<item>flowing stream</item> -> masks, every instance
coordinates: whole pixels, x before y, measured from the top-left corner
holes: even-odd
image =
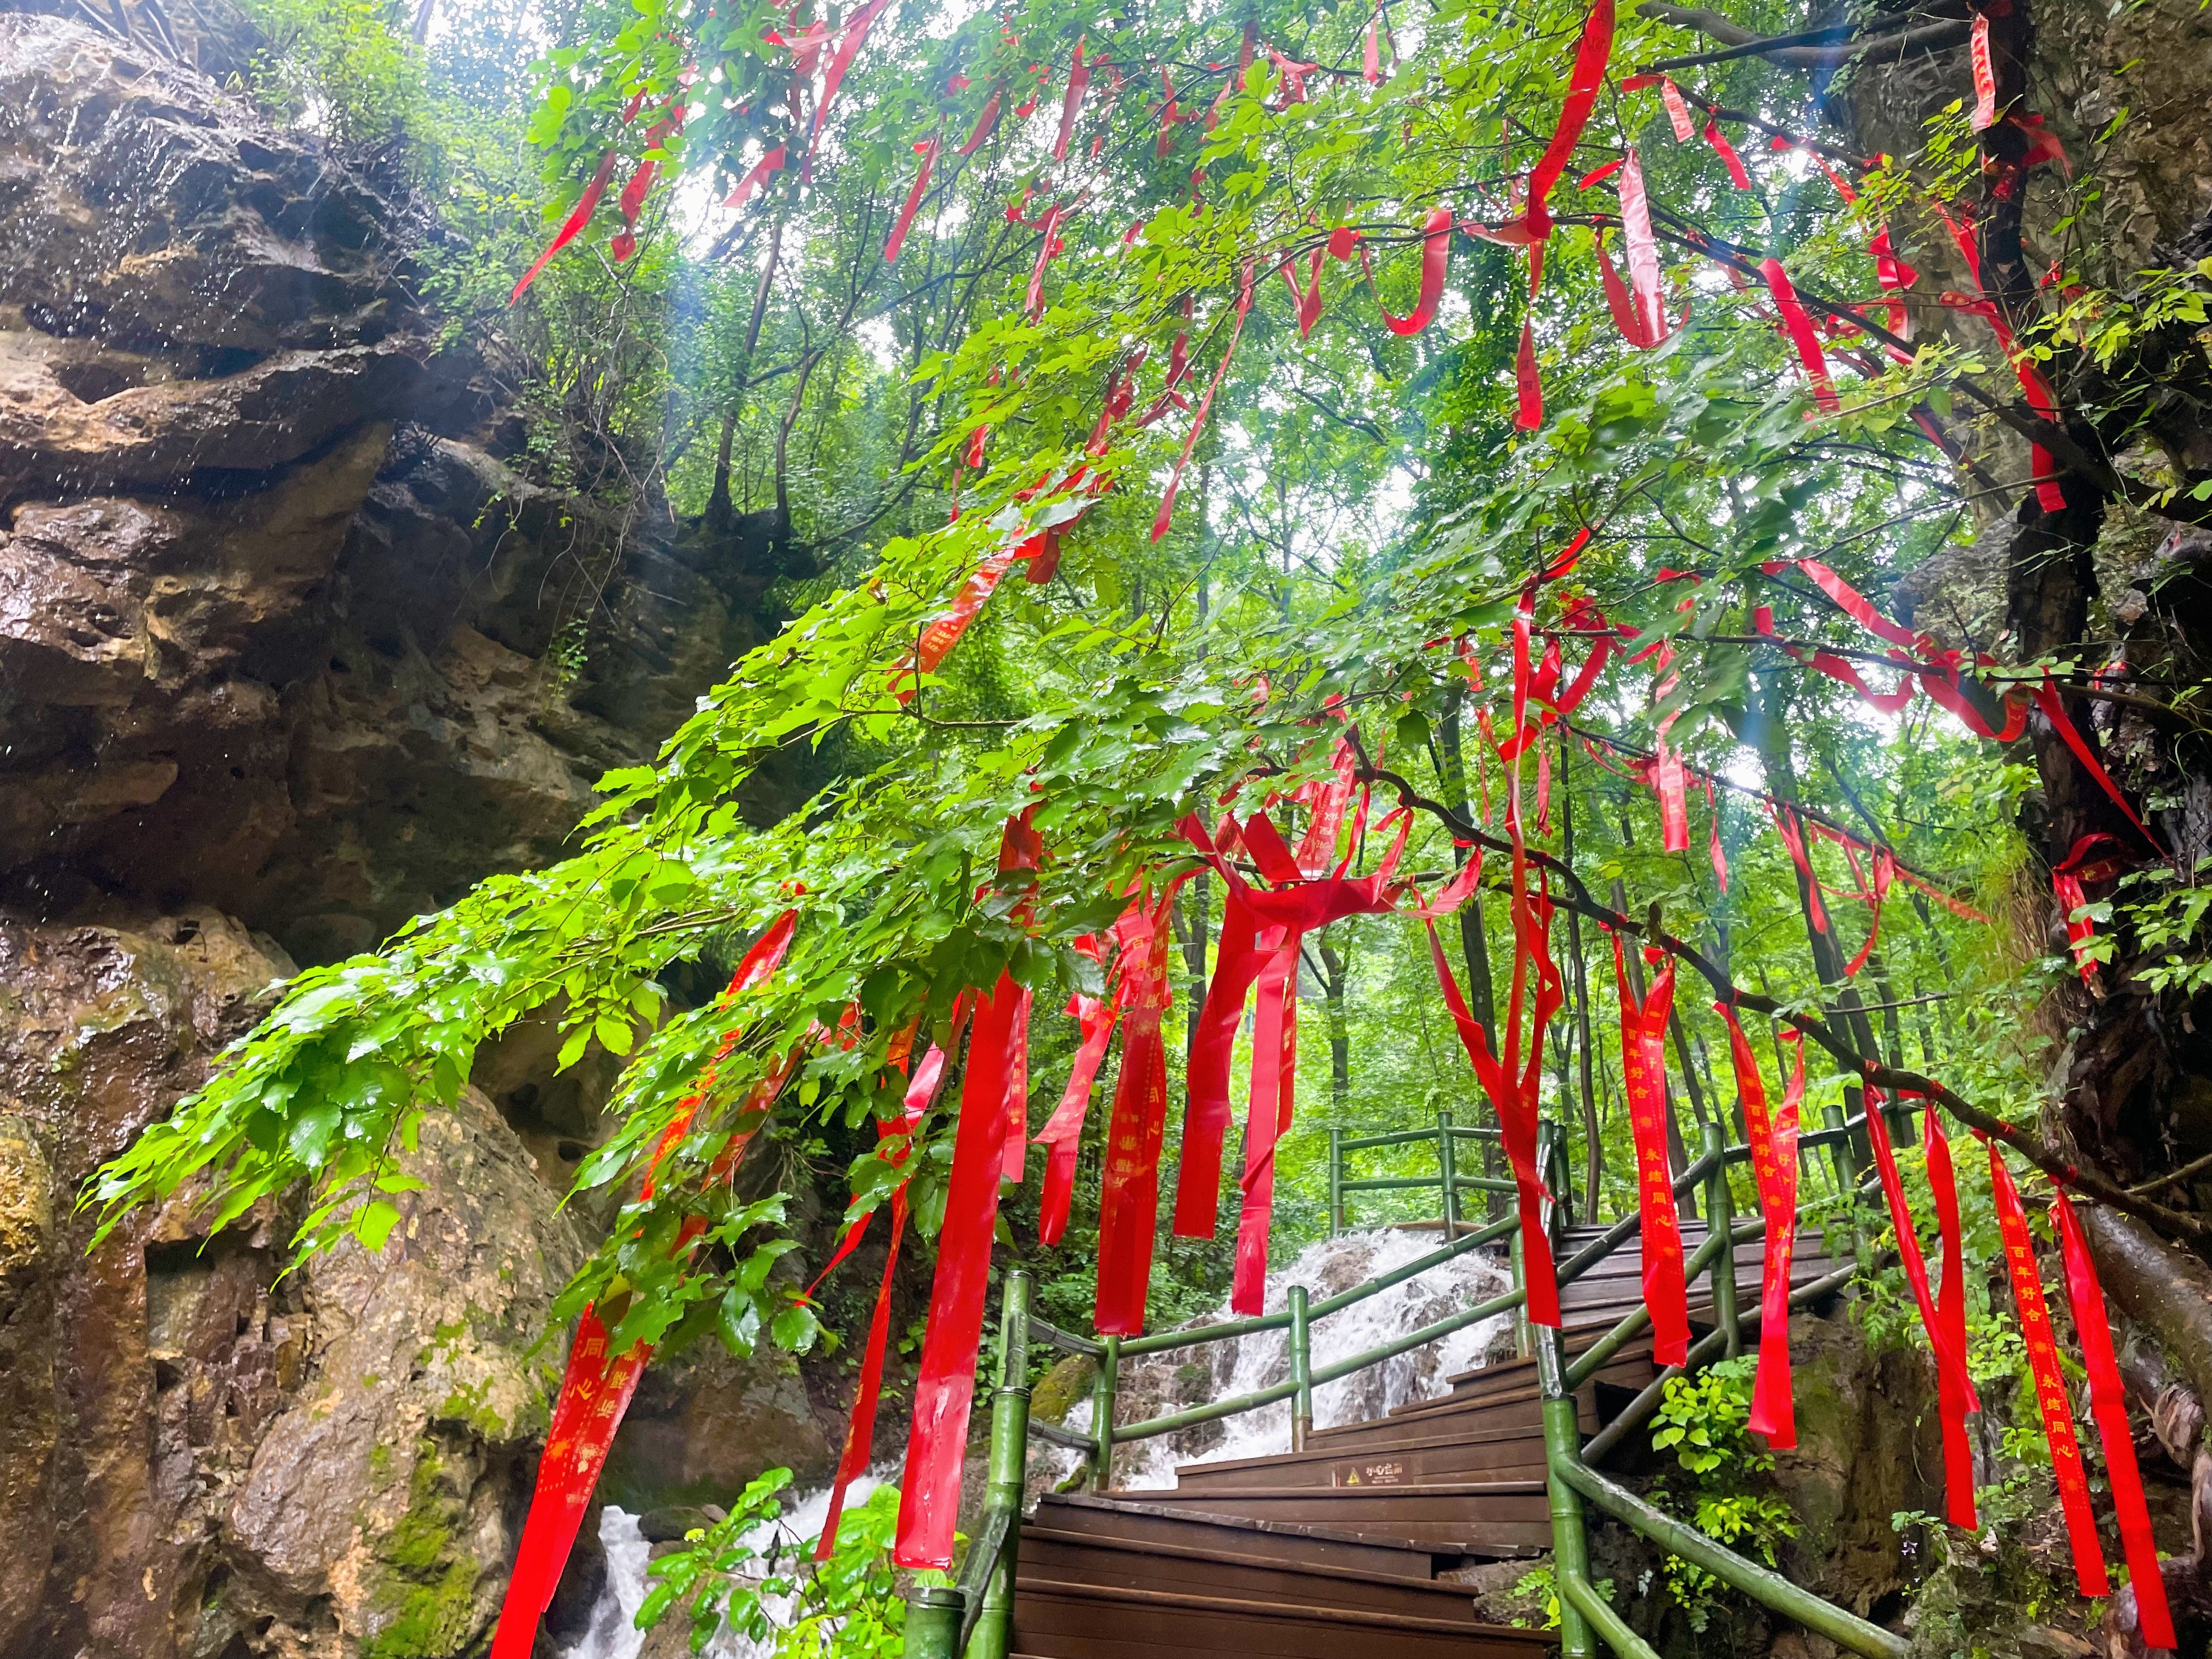
[[[1124,1425],[1281,1382],[1289,1376],[1288,1340],[1283,1332],[1266,1332],[1126,1361],[1121,1374],[1115,1419]],[[1506,1290],[1510,1279],[1496,1259],[1471,1252],[1313,1324],[1311,1361],[1316,1370],[1374,1348]],[[1316,1426],[1327,1427],[1382,1416],[1395,1406],[1446,1392],[1448,1376],[1483,1364],[1510,1328],[1510,1316],[1499,1315],[1315,1390]],[[1291,1406],[1285,1401],[1220,1421],[1139,1443],[1117,1455],[1115,1485],[1125,1490],[1172,1487],[1176,1464],[1264,1456],[1288,1449]],[[564,1659],[637,1659],[645,1638],[630,1624],[647,1592],[650,1547],[641,1535],[637,1517],[610,1505],[603,1512],[600,1535],[609,1554],[607,1581],[586,1634],[565,1651]],[[1291,1285],[1302,1285],[1316,1302],[1437,1249],[1436,1235],[1376,1230],[1316,1243],[1267,1278],[1266,1310],[1282,1310]],[[799,1540],[816,1537],[827,1512],[828,1488],[794,1494],[780,1524]],[[1048,1490],[1074,1471],[1076,1453],[1033,1442],[1030,1490]],[[708,1659],[766,1659],[765,1652],[725,1632],[708,1650]],[[849,1501],[856,1504],[896,1469],[884,1469],[856,1481]],[[1235,1317],[1225,1304],[1188,1326],[1193,1330]],[[1087,1399],[1072,1411],[1066,1427],[1087,1428],[1091,1407]],[[683,1638],[665,1628],[655,1650],[685,1652]],[[988,1396],[979,1392],[977,1411],[988,1411]]]

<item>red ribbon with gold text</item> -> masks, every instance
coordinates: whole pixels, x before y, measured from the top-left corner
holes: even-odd
[[[1673,997],[1674,965],[1662,951],[1647,951],[1647,963],[1657,968],[1649,990],[1640,1003],[1630,985],[1623,945],[1617,934],[1613,937],[1620,1014],[1624,1080],[1638,1164],[1642,1291],[1652,1322],[1654,1361],[1661,1366],[1686,1364],[1690,1338],[1684,1258],[1667,1144],[1663,1042]]]
[[[1977,1526],[1971,1455],[1965,1431],[1964,1413],[1980,1409],[1966,1370],[1964,1352],[1952,1344],[1949,1328],[1937,1307],[1901,1180],[1878,1091],[1866,1091],[1865,1123],[1903,1265],[1931,1342],[1938,1377],[1938,1408],[1945,1464],[1947,1516],[1952,1524],[1970,1529]]]
[[[2073,1418],[2073,1407],[2060,1366],[2051,1317],[2025,1213],[2016,1186],[1996,1142],[1987,1141],[1995,1207],[2069,1536],[2081,1595],[2089,1598],[2109,1595],[2110,1587]]]
[[[1796,1447],[1788,1326],[1798,1178],[1797,1145],[1805,1073],[1802,1041],[1796,1042],[1795,1062],[1780,1108],[1771,1116],[1755,1055],[1730,1004],[1715,1004],[1727,1027],[1738,1093],[1749,1138],[1753,1165],[1765,1231],[1762,1275],[1759,1350],[1747,1427],[1765,1436],[1773,1449]]]
[[[2172,1650],[2178,1645],[2129,1423],[2124,1389],[2116,1358],[2101,1287],[2085,1237],[2066,1194],[2055,1197],[2052,1213],[2058,1231],[2073,1317],[2090,1384],[2092,1413],[2099,1428],[2132,1590],[2136,1593],[2140,1634],[2147,1648]]]

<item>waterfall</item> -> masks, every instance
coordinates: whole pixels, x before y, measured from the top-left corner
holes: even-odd
[[[1290,1375],[1287,1333],[1273,1330],[1126,1361],[1119,1382],[1115,1420],[1124,1425],[1281,1382]],[[1509,1289],[1510,1276],[1496,1259],[1472,1251],[1312,1324],[1310,1360],[1315,1370],[1376,1347]],[[1315,1427],[1328,1427],[1381,1417],[1395,1406],[1446,1392],[1446,1377],[1481,1365],[1510,1324],[1510,1315],[1499,1315],[1314,1390]],[[1176,1463],[1220,1462],[1275,1455],[1289,1450],[1291,1404],[1286,1401],[1231,1418],[1138,1443],[1117,1455],[1115,1486],[1124,1490],[1172,1486]],[[1273,1314],[1285,1308],[1289,1286],[1302,1285],[1316,1302],[1431,1252],[1440,1243],[1435,1235],[1387,1230],[1353,1233],[1316,1243],[1267,1277],[1264,1310]],[[1186,1328],[1195,1329],[1236,1317],[1225,1304]]]
[[[603,1508],[599,1535],[607,1554],[606,1579],[585,1633],[562,1652],[562,1659],[637,1659],[647,1636],[632,1623],[649,1589],[648,1566],[653,1547],[643,1538],[638,1516],[611,1504]],[[826,1486],[788,1496],[781,1518],[751,1529],[744,1540],[763,1554],[780,1538],[783,1559],[817,1538],[827,1518],[830,1489]],[[769,1650],[724,1629],[708,1647],[702,1659],[766,1659]],[[687,1636],[670,1634],[684,1630],[689,1615],[679,1607],[665,1616],[655,1651],[689,1654]],[[858,1505],[896,1471],[893,1468],[872,1471],[856,1477],[848,1492],[848,1508]],[[772,1615],[781,1618],[792,1610],[778,1598],[768,1599]]]
[[[1115,1420],[1126,1424],[1282,1382],[1290,1375],[1286,1334],[1274,1330],[1125,1361],[1120,1375]],[[1310,1358],[1316,1370],[1377,1346],[1507,1290],[1510,1276],[1495,1258],[1472,1251],[1313,1323]],[[1498,1315],[1315,1390],[1316,1428],[1382,1417],[1395,1406],[1446,1392],[1446,1377],[1483,1364],[1511,1323],[1510,1315]],[[1230,1419],[1135,1443],[1117,1455],[1115,1485],[1125,1490],[1173,1486],[1176,1464],[1264,1456],[1288,1450],[1291,1406],[1285,1401]],[[1375,1230],[1316,1243],[1267,1279],[1266,1310],[1280,1312],[1294,1284],[1318,1301],[1435,1250],[1436,1235]],[[600,1535],[608,1554],[607,1580],[586,1633],[562,1659],[636,1659],[644,1638],[630,1622],[647,1594],[650,1547],[641,1535],[637,1517],[610,1505],[603,1510]],[[827,1486],[793,1496],[780,1522],[787,1547],[817,1537],[827,1513]],[[1030,1489],[1048,1489],[1074,1470],[1079,1455],[1033,1441]],[[725,1631],[708,1650],[708,1659],[767,1659],[766,1651]],[[855,1480],[849,1500],[855,1504],[898,1470],[890,1465]],[[1186,1326],[1194,1330],[1237,1317],[1225,1304]],[[1087,1429],[1091,1405],[1085,1400],[1071,1413],[1065,1427]],[[754,1544],[764,1551],[770,1539],[764,1527]]]

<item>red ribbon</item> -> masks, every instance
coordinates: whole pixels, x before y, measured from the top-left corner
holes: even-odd
[[[1003,971],[992,992],[976,997],[929,1312],[914,1399],[913,1420],[895,1543],[895,1562],[902,1568],[949,1567],[998,1205],[1014,1013],[1022,992]]]
[[[2053,885],[2079,975],[2086,985],[2093,981],[2095,963],[2088,948],[2095,936],[2094,922],[2085,916],[2077,920],[2075,914],[2088,903],[2084,884],[2087,880],[2110,880],[2118,872],[2118,861],[2111,857],[2095,858],[2090,856],[2102,845],[2118,846],[2117,838],[2106,832],[2092,832],[2076,839],[2067,857],[2052,872]]]
[[[1092,74],[1084,59],[1084,40],[1079,40],[1074,53],[1058,129],[1052,153],[1055,161],[1065,161],[1074,126],[1079,117]]]
[[[1752,1162],[1765,1231],[1761,1285],[1761,1319],[1759,1355],[1747,1427],[1766,1437],[1773,1449],[1790,1449],[1796,1446],[1788,1325],[1798,1182],[1797,1145],[1805,1079],[1802,1044],[1794,1029],[1783,1034],[1795,1044],[1795,1062],[1780,1108],[1771,1117],[1756,1058],[1731,1005],[1715,1004],[1727,1027],[1739,1098],[1749,1137]]]
[[[742,207],[756,191],[763,185],[770,175],[782,168],[786,165],[787,151],[785,145],[779,145],[765,154],[744,176],[722,205],[733,209]]]
[[[1547,196],[1565,171],[1601,90],[1609,58],[1615,23],[1613,0],[1595,0],[1584,21],[1565,98],[1552,137],[1530,177],[1524,223],[1530,239],[1540,241],[1549,235],[1553,222],[1547,206]]]
[[[886,263],[896,263],[930,179],[940,142],[933,137],[916,143],[912,147],[922,158],[915,178],[884,248],[884,257]]]
[[[988,138],[995,129],[1001,108],[1002,88],[994,85],[966,141],[955,153],[963,157],[971,155]]]
[[[1442,296],[1447,275],[1450,240],[1454,222],[1450,210],[1438,207],[1425,218],[1421,284],[1414,310],[1406,318],[1393,317],[1386,310],[1381,314],[1386,325],[1394,335],[1409,337],[1423,331],[1432,321]]]
[[[1033,997],[1029,988],[1022,988],[1012,1016],[1012,1029],[1009,1042],[1010,1061],[1006,1100],[1006,1123],[1002,1153],[1001,1176],[1004,1181],[1018,1186],[1024,1178],[1029,1138],[1028,1120],[1028,1054],[1029,1028]]]
[[[1972,1455],[1965,1439],[1965,1413],[1979,1410],[1964,1361],[1967,1350],[1962,1229],[1953,1163],[1937,1111],[1929,1103],[1923,1109],[1923,1149],[1926,1170],[1937,1214],[1943,1277],[1936,1306],[1944,1340],[1956,1361],[1948,1372],[1953,1404],[1945,1411],[1940,1396],[1945,1374],[1939,1366],[1939,1414],[1943,1419],[1948,1506],[1954,1517],[1964,1513],[1968,1518],[1960,1524],[1972,1526]]]
[[[1522,431],[1534,431],[1542,425],[1544,412],[1542,389],[1530,321],[1524,316],[1516,360],[1516,427]]]
[[[1661,952],[1647,951],[1647,957],[1658,970],[1640,1004],[1629,982],[1623,945],[1616,933],[1613,939],[1620,1013],[1624,1080],[1638,1164],[1642,1290],[1652,1321],[1654,1362],[1662,1366],[1686,1364],[1689,1331],[1684,1257],[1668,1152],[1663,1043],[1674,992],[1674,963]]]
[[[1257,1315],[1264,1311],[1268,1237],[1271,1225],[1274,1149],[1280,1136],[1291,1127],[1294,1105],[1296,1054],[1296,992],[1302,936],[1296,929],[1270,931],[1280,941],[1268,952],[1258,983],[1255,1012],[1239,1224],[1233,1268],[1231,1308],[1239,1314]]]
[[[1281,273],[1293,297],[1295,312],[1301,337],[1308,335],[1317,322],[1322,312],[1322,290],[1319,277],[1324,250],[1317,246],[1310,252],[1308,262],[1308,285],[1303,289],[1292,272],[1296,259],[1286,262],[1281,269]]]
[[[527,1659],[535,1644],[539,1622],[555,1592],[623,1416],[653,1352],[650,1345],[639,1342],[618,1356],[608,1353],[608,1331],[592,1306],[580,1314],[493,1642],[492,1659]],[[738,1111],[742,1132],[734,1135],[708,1171],[710,1182],[726,1178],[801,1054],[797,1047],[751,1089]],[[724,995],[726,1000],[757,988],[779,967],[795,931],[796,910],[786,910],[743,957]],[[659,1162],[688,1130],[712,1076],[711,1066],[698,1091],[686,1099],[655,1147],[642,1191],[650,1199]],[[679,1252],[703,1231],[704,1220],[690,1217],[679,1232]],[[717,1059],[733,1049],[740,1032],[726,1032]]]
[[[849,1485],[869,1463],[887,1343],[893,1283],[908,1215],[906,1179],[900,1179],[891,1196],[891,1235],[872,1312],[854,1400],[814,1559],[825,1562],[831,1556]],[[911,1153],[910,1138],[934,1097],[943,1063],[943,1052],[933,1045],[929,1058],[938,1062],[933,1069],[927,1060],[908,1089],[902,1116],[890,1122],[878,1121],[878,1141],[908,1137],[908,1145],[896,1151],[890,1161],[902,1168]],[[846,1242],[817,1280],[817,1285],[857,1244],[873,1213],[870,1212],[849,1230]],[[911,1043],[912,1029],[892,1043],[891,1062],[903,1071],[906,1055],[901,1043]]]
[[[2165,848],[2135,811],[2087,744],[2065,710],[2063,698],[2046,671],[2042,683],[2035,689],[2034,702],[2090,776],[2154,848],[2164,855]]]
[[[1970,118],[1971,129],[1979,133],[1995,123],[1996,91],[1992,63],[1990,25],[1987,15],[1978,11],[1973,18],[1970,33],[1970,60],[1975,100]]]
[[[1759,267],[1781,317],[1783,327],[1813,388],[1819,408],[1829,413],[1840,409],[1817,331],[1779,260],[1768,257],[1762,259]]]
[[[2052,1325],[2019,1192],[1996,1143],[1987,1142],[1994,1201],[2038,1401],[2069,1539],[2080,1592],[2087,1598],[2109,1595],[2110,1586],[2073,1418],[2073,1407],[2060,1366]]]
[[[1549,1197],[1535,1163],[1537,1106],[1534,1085],[1540,1083],[1540,1049],[1547,1019],[1541,976],[1528,1069],[1516,1070],[1516,1048],[1520,1040],[1520,1005],[1528,961],[1516,947],[1513,997],[1507,1030],[1507,1054],[1503,1061],[1493,1054],[1488,1036],[1473,1016],[1443,952],[1432,920],[1426,924],[1432,963],[1449,1015],[1482,1086],[1498,1117],[1502,1140],[1516,1188],[1528,1316],[1533,1323],[1556,1328],[1561,1324],[1555,1267],[1543,1212]],[[1516,901],[1516,927],[1522,906]]]
[[[1071,210],[1066,207],[1056,204],[1048,209],[1037,228],[1042,231],[1041,243],[1030,279],[1025,302],[1024,317],[1034,319],[1043,308],[1043,280],[1047,265],[1064,245],[1058,231]]]
[[[2090,1384],[2092,1413],[2099,1428],[2132,1590],[2136,1597],[2139,1632],[2147,1648],[2172,1650],[2178,1645],[2129,1423],[2124,1389],[2115,1356],[2102,1291],[2084,1234],[2065,1193],[2054,1197],[2053,1215],[2058,1229],[2072,1313]]]
[[[1971,1455],[1965,1432],[1964,1413],[1980,1409],[1966,1369],[1963,1351],[1952,1346],[1950,1329],[1936,1306],[1918,1239],[1899,1176],[1879,1092],[1869,1088],[1865,1093],[1865,1121],[1901,1258],[1931,1343],[1938,1376],[1938,1403],[1946,1475],[1947,1515],[1952,1524],[1972,1529],[1976,1524]],[[1929,1173],[1932,1186],[1937,1173],[1931,1161]]]
[[[1158,1168],[1166,1109],[1165,1057],[1160,1026],[1172,999],[1166,967],[1167,914],[1174,890],[1170,886],[1147,908],[1133,903],[1116,923],[1115,933],[1121,947],[1123,1046],[1121,1066],[1109,1127],[1101,1197],[1095,1327],[1102,1334],[1130,1335],[1141,1333],[1156,1231]]]
[[[1062,1100],[1034,1140],[1048,1148],[1048,1159],[1040,1209],[1039,1237],[1045,1245],[1057,1244],[1065,1232],[1072,1206],[1073,1188],[1082,1133],[1094,1084],[1117,1022],[1118,1013],[1109,996],[1093,997],[1079,994],[1071,998],[1066,1011],[1079,1020],[1079,1043]],[[1086,935],[1091,951],[1097,951],[1096,940]],[[1085,940],[1079,940],[1077,948],[1082,951]]]
[[[846,23],[826,71],[811,125],[808,143],[809,164],[823,125],[842,80],[872,24],[888,5],[890,0],[870,0]]]
[[[1619,188],[1630,283],[1639,335],[1633,343],[1648,348],[1655,347],[1668,337],[1657,249],[1649,210],[1649,201],[1638,152],[1632,145],[1626,151]]]
[[[1705,139],[1723,161],[1735,188],[1745,191],[1753,190],[1753,184],[1740,155],[1719,127],[1717,115],[1710,112],[1702,132]]]
[[[604,156],[575,205],[549,244],[511,291],[510,305],[514,304],[556,255],[586,227],[610,180],[617,155],[611,149]]]

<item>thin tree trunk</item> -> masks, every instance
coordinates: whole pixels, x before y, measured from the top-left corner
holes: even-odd
[[[1340,1125],[1348,1121],[1350,1085],[1348,1010],[1347,1005],[1348,962],[1324,939],[1318,945],[1318,954],[1325,971],[1324,984],[1331,1065],[1333,1120]]]
[[[1567,912],[1569,950],[1572,963],[1575,1023],[1579,1064],[1580,1103],[1585,1138],[1583,1194],[1585,1214],[1593,1219],[1601,1212],[1602,1157],[1593,1075],[1592,1043],[1586,973],[1578,913],[1571,909]],[[1562,808],[1563,857],[1570,868],[1575,864],[1573,794],[1569,761],[1570,744],[1563,739],[1559,747],[1559,792]]]
[[[1462,908],[1458,918],[1470,1012],[1496,1048],[1497,1042],[1494,992],[1486,940],[1482,896],[1479,886]],[[1473,823],[1463,759],[1461,717],[1465,689],[1456,679],[1447,693],[1440,732],[1443,775],[1441,781],[1448,803],[1463,821]],[[1474,849],[1455,848],[1455,861],[1462,866]]]

